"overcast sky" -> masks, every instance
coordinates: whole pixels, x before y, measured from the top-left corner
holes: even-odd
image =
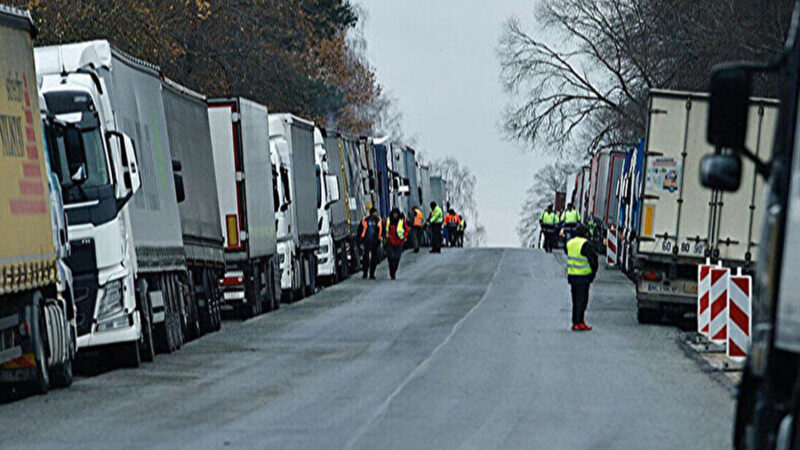
[[[525,189],[531,184],[532,174],[543,162],[541,157],[521,152],[517,146],[504,140],[498,126],[506,97],[499,84],[499,65],[495,50],[502,25],[509,16],[516,15],[531,24],[535,0],[360,0],[360,4],[367,12],[366,32],[369,59],[376,69],[379,81],[397,97],[403,115],[406,134],[417,138],[417,147],[427,152],[432,159],[453,155],[469,167],[477,177],[477,200],[481,222],[486,226],[489,246],[520,246],[515,230]]]

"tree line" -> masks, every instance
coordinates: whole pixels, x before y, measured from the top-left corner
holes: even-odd
[[[594,152],[609,148],[628,148],[644,135],[648,116],[648,92],[653,89],[707,91],[710,69],[717,63],[738,60],[765,60],[781,51],[792,16],[795,0],[547,0],[536,9],[534,24],[527,24],[514,17],[504,23],[497,51],[501,67],[500,80],[509,100],[503,114],[502,128],[507,138],[534,152],[554,157],[559,163],[542,170],[583,165]],[[779,78],[762,76],[756,80],[755,93],[762,96],[778,96]],[[520,229],[526,228],[525,236],[530,236],[529,224],[536,222],[528,215],[540,213],[526,208],[542,202],[531,200],[521,211]],[[527,194],[549,199],[554,193],[534,190]]]
[[[361,11],[347,0],[73,0],[66,2],[55,0],[11,0],[12,5],[31,10],[38,29],[37,45],[46,45],[94,39],[107,39],[120,50],[160,66],[168,77],[209,96],[241,95],[267,105],[271,111],[292,112],[321,124],[355,134],[377,134],[397,131],[386,116],[396,115],[391,97],[385,92],[366,58],[363,31],[358,27]]]

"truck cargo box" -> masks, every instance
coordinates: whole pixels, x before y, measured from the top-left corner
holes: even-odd
[[[341,194],[340,199],[330,205],[331,217],[331,230],[334,241],[338,241],[344,238],[350,233],[348,220],[349,212],[347,204],[350,198],[350,192],[346,175],[344,142],[335,130],[325,130],[324,135],[324,144],[327,154],[329,172],[336,176]]]
[[[410,147],[406,147],[404,153],[406,176],[409,195],[406,196],[407,204],[404,212],[406,213],[408,217],[411,217],[411,209],[415,206],[421,206],[418,195],[419,182],[417,176],[416,151]]]
[[[360,148],[358,139],[350,136],[343,135],[339,138],[342,139],[344,144],[348,190],[348,198],[347,203],[349,216],[348,220],[352,233],[355,235],[361,219],[366,213],[365,204],[367,199],[362,181],[364,175],[360,163],[359,150]]]
[[[219,209],[219,219],[225,242],[226,259],[235,260],[254,259],[275,254],[277,245],[273,191],[272,168],[270,157],[268,112],[265,106],[243,98],[209,99],[208,117],[213,151]]]
[[[280,133],[284,135],[290,147],[292,172],[293,176],[293,221],[294,225],[292,232],[295,242],[301,250],[316,249],[319,245],[318,207],[321,200],[321,191],[316,174],[314,135],[314,123],[310,121],[288,114],[274,114],[269,117],[271,122],[283,128],[282,130],[271,130],[272,134]]]
[[[5,275],[0,278],[0,296],[26,289],[34,289],[53,284],[56,280],[56,252],[53,239],[45,160],[41,122],[31,34],[33,30],[29,16],[12,10],[0,10],[0,66],[3,70],[4,88],[0,90],[0,190],[3,194],[0,210],[0,220],[4,232],[0,240],[0,270]]]
[[[430,181],[431,191],[431,201],[435,202],[439,206],[444,210],[446,207],[447,198],[446,195],[446,183],[440,175],[433,175],[429,177]]]
[[[373,144],[374,158],[375,164],[374,169],[376,181],[375,189],[378,203],[377,207],[379,215],[384,218],[388,217],[391,205],[389,185],[390,181],[389,166],[389,144],[381,141],[377,141]]]
[[[164,101],[170,146],[174,157],[180,161],[182,166],[182,174],[186,195],[185,201],[179,205],[179,210],[187,260],[220,264],[224,264],[223,241],[217,194],[216,177],[214,169],[214,156],[211,141],[206,98],[168,79],[164,79]]]
[[[753,165],[744,164],[741,187],[738,192],[725,194],[703,188],[698,177],[701,158],[714,150],[706,141],[708,107],[708,96],[704,94],[666,91],[652,91],[650,98],[650,115],[647,132],[643,188],[643,205],[640,219],[638,253],[647,257],[676,257],[700,259],[710,256],[732,262],[749,262],[755,260],[763,210],[763,178],[756,176]],[[747,143],[750,150],[762,157],[772,150],[778,112],[777,101],[753,98],[750,110]]]

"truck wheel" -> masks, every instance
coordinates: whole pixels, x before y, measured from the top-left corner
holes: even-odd
[[[142,338],[139,345],[140,353],[140,360],[147,362],[153,362],[155,355],[155,349],[153,333],[152,316],[152,309],[148,298],[146,294],[146,288],[142,291],[141,286],[134,291],[137,298],[137,305],[139,308]]]
[[[53,367],[50,379],[51,379],[51,386],[58,388],[66,388],[72,385],[74,379],[73,374],[73,357],[70,355],[66,361]]]
[[[298,301],[302,299],[305,295],[306,286],[305,273],[305,262],[302,254],[299,259],[295,260],[294,267],[295,272],[294,273],[297,283],[294,289],[293,301]]]
[[[47,345],[45,341],[46,331],[46,327],[43,306],[43,298],[40,292],[36,291],[31,296],[30,300],[27,304],[27,311],[25,315],[30,326],[30,330],[33,350],[36,366],[36,378],[27,384],[31,391],[37,394],[43,394],[47,393],[49,386],[49,374],[47,368],[47,357],[46,353]]]
[[[121,344],[117,354],[119,366],[123,368],[138,368],[141,361],[139,351],[139,346],[138,341],[132,341],[132,342]]]
[[[307,296],[313,295],[316,291],[316,262],[314,256],[310,256],[306,258],[307,264],[307,276],[305,294]]]
[[[637,307],[637,317],[638,323],[643,324],[656,324],[660,323],[661,319],[661,315],[659,310],[650,308]]]

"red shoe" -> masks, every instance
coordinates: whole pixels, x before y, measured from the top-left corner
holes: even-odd
[[[571,328],[572,331],[582,331],[580,324],[573,324]]]
[[[582,331],[591,331],[592,329],[592,327],[587,324],[585,322],[578,325],[580,326]]]

